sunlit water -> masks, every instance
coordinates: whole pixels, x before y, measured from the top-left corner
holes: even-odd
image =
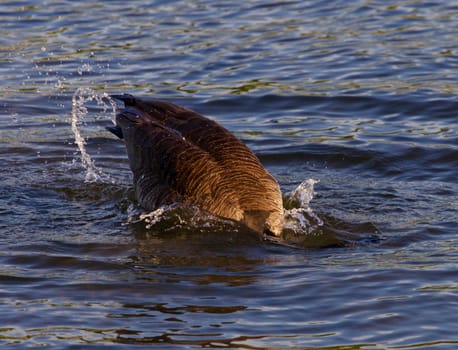
[[[454,349],[458,347],[457,220],[458,140],[457,136],[458,8],[454,2],[364,1],[296,2],[245,1],[241,4],[214,1],[52,2],[4,2],[0,4],[2,28],[0,66],[0,168],[2,173],[0,200],[0,342],[2,349],[27,347],[64,348],[197,348]],[[165,207],[145,214],[135,201],[125,145],[104,129],[112,123],[115,107],[106,96],[123,92],[169,100],[195,110],[220,122],[248,145],[281,184],[289,222],[279,242],[263,240],[233,222],[216,218],[195,208]]]

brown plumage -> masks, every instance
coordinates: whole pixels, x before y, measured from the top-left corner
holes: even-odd
[[[121,138],[125,139],[130,166],[134,176],[134,184],[136,196],[141,206],[148,210],[153,210],[164,204],[179,202],[197,206],[213,214],[241,222],[258,233],[272,233],[279,236],[283,226],[283,211],[281,191],[277,182],[248,147],[218,123],[191,110],[164,101],[141,99],[125,94],[112,97],[124,102],[126,108],[118,110],[116,118],[116,127],[107,128]]]

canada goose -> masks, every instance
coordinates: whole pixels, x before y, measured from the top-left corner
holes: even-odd
[[[277,182],[249,148],[220,124],[193,111],[168,102],[150,99],[140,99],[127,94],[111,96],[113,98],[124,102],[124,108],[118,110],[116,116],[116,126],[107,128],[114,134],[125,141],[137,199],[144,209],[153,210],[162,205],[180,202],[196,206],[213,214],[241,222],[258,233],[280,235],[283,227],[284,217],[281,192]]]

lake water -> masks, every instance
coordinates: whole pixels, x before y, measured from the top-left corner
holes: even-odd
[[[415,349],[458,349],[458,238],[457,234],[458,156],[458,4],[454,1],[255,1],[98,1],[0,1],[1,36],[0,41],[0,342],[2,349],[32,347],[68,349],[95,348],[176,348]],[[84,99],[93,95],[125,93],[172,101],[216,119],[249,145],[279,182],[285,194],[307,179],[318,180],[310,209],[324,224],[306,233],[289,236],[282,245],[261,241],[224,222],[192,223],[172,215],[148,229],[144,222],[128,223],[134,200],[125,146],[105,130],[114,114],[111,108]],[[96,173],[89,178],[72,131],[72,99],[87,109],[77,124]]]

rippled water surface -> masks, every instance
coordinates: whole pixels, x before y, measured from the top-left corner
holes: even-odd
[[[223,1],[13,1],[0,1],[0,75],[0,342],[2,349],[28,347],[83,348],[174,348],[458,349],[458,241],[457,237],[458,149],[458,7],[455,1],[246,1],[239,3]],[[171,215],[149,229],[144,222],[127,224],[131,208],[135,203],[124,144],[105,131],[113,115],[112,107],[85,101],[86,113],[78,126],[97,172],[89,179],[72,131],[72,98],[123,92],[173,101],[218,120],[251,147],[287,193],[307,179],[318,180],[310,207],[323,224],[307,234],[286,236],[284,245],[264,242],[225,222],[197,223]]]

